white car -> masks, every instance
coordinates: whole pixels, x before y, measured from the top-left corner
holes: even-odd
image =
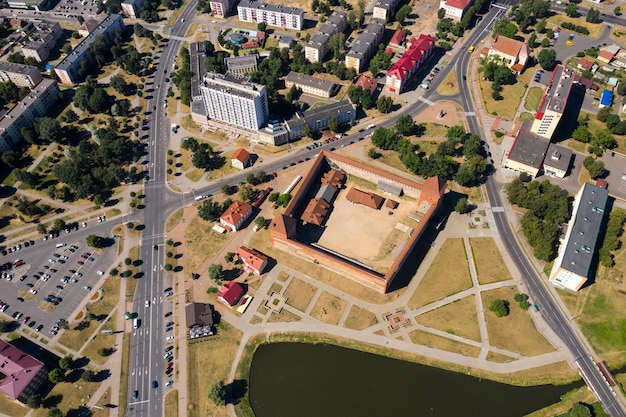
[[[173,380],[169,380],[165,385],[167,387],[168,387],[172,385],[173,385]]]
[[[168,336],[166,340],[169,341],[170,341],[174,340],[174,336]]]
[[[151,301],[147,300],[145,302],[145,307],[150,307],[150,302]]]
[[[33,288],[32,288],[28,291],[32,294],[37,294],[37,290],[36,290]]]
[[[87,226],[86,222],[82,222],[81,226],[84,228]]]

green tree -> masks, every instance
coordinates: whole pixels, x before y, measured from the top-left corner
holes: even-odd
[[[587,156],[583,161],[583,165],[588,171],[591,178],[594,179],[598,178],[604,175],[605,171],[603,162],[595,159],[591,156]]]
[[[407,17],[411,12],[411,6],[407,4],[405,4],[397,11],[395,17],[396,21],[400,23],[400,24],[404,23],[404,22]]]
[[[388,113],[391,109],[393,104],[393,100],[391,97],[387,96],[382,96],[377,100],[376,104],[377,110],[381,112],[382,113]]]
[[[246,203],[250,203],[254,201],[255,198],[257,193],[256,191],[253,187],[248,184],[245,184],[239,187],[239,196],[242,201]]]
[[[444,19],[446,14],[445,9],[442,8],[438,10],[437,15],[439,20]]]
[[[222,406],[226,404],[226,388],[222,379],[212,384],[209,390],[208,396],[211,401],[217,406]]]
[[[46,143],[58,142],[63,136],[63,131],[58,120],[54,118],[48,117],[42,117],[35,119],[34,126],[35,130],[43,142]]]
[[[217,280],[222,278],[223,274],[223,268],[221,264],[211,264],[208,269],[209,277],[213,280]]]
[[[235,253],[233,252],[227,252],[227,254],[225,256],[225,261],[229,263],[232,263],[234,259],[235,255]]]
[[[600,20],[600,11],[592,7],[588,10],[586,18],[586,22],[593,23],[598,23]]]
[[[292,197],[293,196],[289,193],[285,193],[287,194],[282,194],[278,197],[277,202],[278,205],[283,207],[287,207]]]
[[[259,22],[257,26],[257,29],[260,31],[265,31],[267,27],[267,24],[264,22]]]
[[[62,230],[66,228],[66,224],[64,220],[60,219],[55,219],[53,223],[53,226],[55,230]]]
[[[621,15],[621,8],[618,6],[614,8],[614,14],[617,16]]]
[[[302,134],[305,138],[306,137],[312,138],[312,130],[311,128],[308,124],[304,126],[302,130]]]
[[[53,408],[51,408],[48,412],[47,417],[63,417],[63,412],[59,409],[55,407]]]
[[[591,138],[591,134],[589,131],[588,127],[585,125],[579,125],[572,133],[572,138],[583,143],[589,143]]]
[[[42,397],[38,394],[33,394],[28,398],[27,403],[28,407],[32,409],[37,409],[41,407],[42,403]]]
[[[509,313],[509,308],[508,303],[506,300],[500,299],[496,299],[491,302],[489,306],[489,310],[493,312],[496,317],[503,317],[508,315]]]
[[[210,199],[203,202],[198,208],[198,216],[202,219],[206,221],[214,221],[218,219],[223,212],[221,204]]]
[[[59,368],[56,368],[51,371],[50,371],[48,375],[48,379],[54,384],[56,384],[64,381],[65,379],[65,371]]]
[[[91,247],[100,248],[104,247],[104,243],[105,243],[103,238],[98,236],[94,234],[91,234],[87,236],[86,241],[87,245]]]
[[[61,369],[66,371],[72,369],[73,365],[73,359],[69,356],[65,356],[59,360],[59,366]]]
[[[173,265],[169,263],[167,263],[164,267],[165,270],[168,271],[168,272],[173,270]]]
[[[94,382],[96,378],[96,376],[94,372],[90,370],[84,370],[81,375],[81,379],[86,382]]]
[[[470,209],[467,198],[463,197],[459,199],[455,205],[454,209],[457,213],[462,214],[464,214],[470,211]]]
[[[335,115],[328,120],[328,127],[331,131],[336,133],[337,132],[339,131],[339,124],[340,126],[339,118]]]
[[[565,14],[569,17],[575,17],[578,13],[578,6],[574,3],[569,3],[565,8],[564,10]]]
[[[70,108],[64,114],[65,119],[68,124],[72,124],[78,121],[79,119],[79,117],[77,113],[75,112]]]
[[[414,133],[416,127],[415,123],[413,119],[410,115],[401,115],[396,121],[394,127],[396,132],[401,135],[410,135]]]
[[[507,19],[500,19],[494,26],[493,35],[499,34],[505,37],[514,38],[518,31],[518,27]]]
[[[585,404],[579,402],[579,403],[574,404],[570,410],[565,414],[564,413],[564,417],[592,417],[593,415],[589,407]]]
[[[267,221],[266,220],[264,217],[260,216],[259,216],[254,220],[255,226],[256,226],[260,229],[264,229],[266,226]]]
[[[552,49],[542,49],[539,53],[538,57],[538,61],[542,68],[547,71],[552,71],[556,64],[556,52]]]

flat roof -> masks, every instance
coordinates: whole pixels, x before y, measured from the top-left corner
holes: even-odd
[[[329,91],[333,89],[335,85],[335,82],[327,80],[323,76],[319,77],[291,71],[285,78],[285,82],[289,82],[323,90],[325,91]]]
[[[259,56],[259,54],[252,54],[248,55],[245,55],[228,57],[224,59],[226,65],[228,70],[244,67],[248,67],[252,66],[257,65]]]
[[[25,74],[23,75],[35,73],[39,74],[39,69],[36,67],[28,65],[16,63],[5,61],[0,61],[0,71],[15,73],[20,74]]]
[[[573,224],[570,225],[569,239],[567,240],[562,262],[560,267],[579,275],[589,278],[592,261],[608,200],[608,190],[589,183],[585,183],[583,187],[581,198],[572,216]]]
[[[56,69],[65,70],[71,66],[74,61],[84,53],[95,40],[96,36],[105,34],[113,24],[115,24],[119,21],[123,22],[122,16],[115,14],[110,14],[105,17],[95,29],[86,37],[67,55],[55,67]]]
[[[201,96],[200,86],[200,82],[202,75],[206,72],[205,67],[205,52],[204,45],[202,42],[190,43],[190,52],[191,80],[191,93],[192,97],[197,97]]]
[[[520,130],[512,146],[508,156],[508,159],[539,169],[543,163],[549,144],[549,140],[524,130]]]
[[[536,116],[536,119],[541,119],[547,110],[553,111],[562,114],[567,103],[568,98],[573,84],[575,72],[572,68],[566,67],[562,65],[557,65],[554,70],[538,109]]]
[[[261,95],[261,92],[266,88],[263,85],[254,83],[229,75],[225,75],[213,72],[207,72],[203,79],[202,85],[207,88],[223,91],[235,95],[252,99]]]
[[[385,26],[382,20],[378,19],[373,19],[371,22],[358,37],[354,41],[350,50],[347,54],[347,56],[363,55],[369,50],[371,46],[375,41],[377,37],[381,35],[385,30]]]
[[[313,109],[309,109],[299,116],[297,114],[289,120],[285,122],[289,129],[292,129],[299,126],[307,124],[313,120],[321,120],[334,115],[356,110],[348,98],[339,102],[332,103],[324,106]]]
[[[573,151],[567,148],[551,143],[548,148],[544,163],[545,166],[549,166],[562,171],[567,171],[571,162]]]
[[[8,112],[0,119],[0,132],[1,132],[7,129],[21,116],[25,113],[34,102],[39,100],[40,96],[53,87],[57,85],[57,81],[47,78],[42,79],[36,86],[32,88],[30,92]]]
[[[276,5],[268,3],[259,2],[251,0],[241,0],[238,7],[249,8],[261,10],[261,9],[266,10],[277,13],[291,14],[296,15],[303,15],[304,13],[303,9],[299,8],[282,5]]]

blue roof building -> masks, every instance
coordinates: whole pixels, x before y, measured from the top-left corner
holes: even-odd
[[[601,99],[599,108],[611,106],[613,98],[613,92],[605,89],[602,94],[602,95]]]

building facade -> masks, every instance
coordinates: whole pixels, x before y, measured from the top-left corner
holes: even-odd
[[[575,70],[571,68],[559,64],[554,69],[538,108],[536,115],[531,128],[531,132],[550,140],[552,137],[564,113],[574,81]]]
[[[210,3],[211,12],[213,17],[220,18],[225,18],[228,14],[232,8],[234,3],[230,0],[211,0]]]
[[[393,17],[397,7],[399,3],[399,0],[378,0],[375,4],[372,13],[372,18],[380,19],[385,21],[389,21]]]
[[[310,109],[302,113],[299,112],[293,117],[285,123],[288,133],[289,141],[297,140],[303,136],[303,132],[304,126],[308,125],[313,132],[322,130],[328,128],[328,122],[332,116],[337,116],[341,124],[349,123],[356,118],[356,110],[354,106],[348,99],[342,101],[326,105],[326,106]]]
[[[334,10],[328,18],[319,28],[309,41],[305,47],[305,56],[309,62],[313,63],[322,61],[328,51],[328,42],[333,35],[341,33],[347,28],[347,12],[339,10]]]
[[[400,93],[404,90],[411,79],[416,73],[420,71],[422,67],[428,60],[434,51],[435,39],[429,35],[420,34],[419,38],[411,40],[411,46],[399,60],[393,64],[387,73],[385,84],[386,89],[391,92]]]
[[[22,127],[32,128],[34,121],[40,117],[46,116],[56,103],[60,92],[57,81],[49,79],[43,79],[40,83],[33,88],[28,95],[23,98],[19,103],[3,116],[0,119],[0,153],[11,149],[20,142],[23,138],[21,131]]]
[[[264,255],[256,250],[245,246],[240,246],[237,251],[237,254],[245,266],[245,269],[255,274],[259,275],[263,273],[268,264],[268,258]]]
[[[249,152],[243,148],[239,148],[233,155],[231,159],[231,165],[236,168],[241,169],[245,169],[251,165],[251,156]]]
[[[578,291],[595,273],[593,260],[596,247],[604,219],[604,215],[608,200],[608,191],[601,187],[586,182],[576,196],[574,203],[572,215],[569,223],[565,238],[559,248],[559,253],[551,271],[549,279],[555,286],[572,291]]]
[[[488,50],[487,57],[491,59],[496,59],[503,63],[514,72],[519,74],[523,71],[530,56],[529,50],[526,44],[523,42],[505,37],[497,34],[492,42],[492,46]]]
[[[220,224],[231,231],[236,231],[240,229],[245,222],[253,213],[253,209],[251,205],[238,201],[234,201],[227,209],[220,218]]]
[[[12,81],[16,86],[32,88],[40,82],[43,78],[38,68],[32,66],[4,61],[0,61],[0,82]]]
[[[250,55],[245,55],[228,57],[224,59],[228,74],[233,76],[242,78],[249,74],[256,72],[258,69],[259,54],[248,54]]]
[[[330,98],[337,92],[340,85],[335,84],[333,81],[328,81],[325,76],[321,74],[311,75],[291,71],[285,78],[285,85],[288,89],[295,85],[299,89],[305,94],[313,95],[326,98]]]
[[[372,19],[371,23],[363,31],[355,40],[352,45],[350,51],[347,52],[345,58],[345,64],[347,68],[354,68],[357,73],[360,73],[366,70],[370,59],[378,49],[378,46],[381,41],[385,31],[385,21],[380,19]]]
[[[133,18],[137,18],[142,7],[145,1],[145,0],[124,0],[121,4],[122,10],[127,17]]]
[[[456,21],[460,21],[465,13],[469,8],[473,2],[473,0],[440,0],[440,9],[445,10],[445,17]]]
[[[265,123],[269,115],[266,88],[262,85],[249,82],[231,76],[207,72],[200,87],[207,112],[207,117],[233,126],[256,131]]]
[[[238,17],[240,21],[256,24],[264,22],[269,26],[277,27],[294,30],[301,30],[304,20],[304,11],[299,8],[271,4],[259,2],[252,0],[241,0],[237,8],[238,10]]]
[[[573,155],[573,151],[567,148],[551,143],[548,148],[546,156],[543,163],[544,172],[548,175],[552,175],[563,179],[569,171]]]
[[[68,54],[54,68],[57,75],[62,83],[73,85],[79,80],[79,71],[83,62],[92,62],[93,58],[89,47],[95,41],[97,36],[103,36],[109,43],[116,33],[121,32],[124,28],[124,23],[121,15],[115,14],[110,14],[101,21],[99,25]]]
[[[58,22],[32,22],[35,26],[36,30],[28,36],[29,40],[22,48],[21,51],[25,58],[31,57],[40,62],[46,61],[62,35],[63,31]]]

